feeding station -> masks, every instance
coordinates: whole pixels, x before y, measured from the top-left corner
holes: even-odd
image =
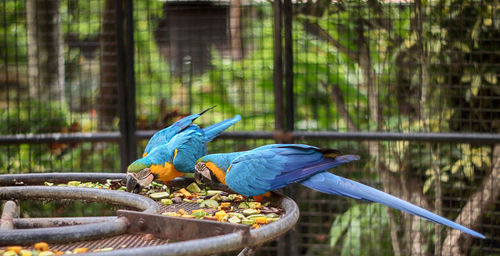
[[[10,245],[24,245],[28,248],[37,242],[47,242],[52,250],[65,251],[80,247],[93,248],[114,248],[110,251],[85,253],[88,255],[204,255],[241,250],[240,255],[251,255],[256,247],[266,242],[271,241],[282,235],[294,226],[299,216],[298,207],[294,201],[279,193],[273,193],[271,200],[284,211],[278,221],[254,229],[246,225],[204,220],[165,216],[159,214],[165,210],[174,211],[178,209],[193,210],[199,208],[198,204],[185,202],[166,206],[145,196],[116,190],[65,186],[43,186],[44,182],[59,183],[66,183],[70,181],[95,182],[105,182],[110,179],[125,181],[125,174],[107,173],[38,173],[34,174],[12,174],[0,175],[0,200],[5,201],[0,224],[0,249]],[[88,217],[24,218],[20,218],[18,201],[29,200],[76,200],[107,203],[118,206],[116,216]],[[182,183],[193,182],[186,179],[177,179],[172,182]],[[152,234],[151,239],[142,239],[146,234]]]

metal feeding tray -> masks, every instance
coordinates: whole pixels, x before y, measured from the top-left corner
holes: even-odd
[[[275,239],[293,227],[299,216],[299,211],[295,201],[279,193],[273,193],[271,199],[275,205],[283,209],[284,213],[278,221],[253,229],[246,225],[234,224],[213,221],[165,216],[158,214],[163,211],[175,211],[180,208],[194,208],[195,204],[184,204],[164,206],[145,196],[120,191],[103,189],[74,187],[39,186],[45,182],[58,183],[66,183],[70,181],[95,182],[103,183],[110,179],[125,180],[125,174],[107,173],[41,173],[35,174],[0,175],[0,200],[7,200],[4,206],[0,224],[0,250],[8,245],[24,245],[28,248],[38,241],[48,242],[50,247],[59,251],[65,251],[80,247],[86,247],[90,250],[111,247],[113,251],[86,254],[91,255],[205,255],[244,249],[240,254],[248,255],[253,252],[252,248]],[[27,200],[25,199],[48,200],[78,200],[107,203],[127,208],[116,211],[118,216],[96,217],[23,218],[19,218],[19,208],[15,200]],[[177,179],[172,182],[180,184],[193,181],[184,179]]]

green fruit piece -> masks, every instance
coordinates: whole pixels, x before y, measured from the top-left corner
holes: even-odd
[[[51,183],[46,181],[44,183],[45,186],[53,186],[54,184],[55,183]]]
[[[192,200],[185,198],[183,200],[184,202],[193,203],[193,200]]]
[[[150,197],[153,199],[157,199],[155,200],[166,198],[170,195],[168,192],[156,192],[158,193],[154,193],[150,194]]]
[[[219,207],[219,203],[216,201],[212,199],[206,199],[208,200],[204,200],[199,204],[200,208],[208,208],[217,209]]]
[[[164,205],[169,205],[173,204],[173,201],[171,199],[165,198],[163,199],[161,199],[161,203]]]
[[[40,256],[54,256],[55,254],[51,251],[42,251],[44,252],[40,252],[39,255]]]
[[[240,222],[243,224],[248,225],[252,225],[256,222],[252,219],[244,219]]]
[[[224,191],[216,190],[207,190],[207,195],[219,194],[223,192]]]
[[[274,213],[273,213],[266,214],[266,217],[271,218],[275,218],[280,217],[276,214]]]
[[[230,223],[234,223],[232,224],[241,223],[241,219],[235,216],[231,217],[228,219],[229,224]]]
[[[259,212],[258,210],[252,209],[245,209],[244,211],[243,209],[243,214],[246,216],[258,214]]]
[[[245,216],[242,214],[240,213],[230,212],[227,214],[231,217],[238,217],[240,219],[245,219]]]
[[[265,215],[261,214],[254,214],[246,217],[249,219],[254,219],[260,217],[265,217]]]
[[[68,186],[78,186],[82,183],[79,181],[70,181],[66,184],[68,184]]]
[[[7,251],[3,253],[3,256],[17,256],[18,254],[14,251]]]
[[[249,203],[249,208],[253,208],[253,209],[257,208],[261,208],[262,207],[260,202],[249,202],[248,205]]]
[[[241,202],[238,207],[240,209],[246,209],[250,208],[250,206],[248,202]]]
[[[192,183],[188,186],[186,188],[189,192],[193,193],[197,193],[201,192],[201,190],[197,184],[193,182],[194,183]]]
[[[203,211],[199,211],[191,214],[192,215],[196,218],[200,219],[207,215],[208,215],[208,213]]]

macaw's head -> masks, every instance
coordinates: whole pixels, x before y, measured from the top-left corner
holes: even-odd
[[[195,172],[194,176],[196,181],[201,184],[220,183],[227,185],[225,180],[226,172],[230,170],[232,161],[239,153],[238,151],[237,153],[217,154],[206,155],[198,160],[195,166]]]
[[[145,162],[143,158],[137,160],[130,164],[127,170],[126,183],[126,191],[131,192],[138,193],[144,187],[150,184],[154,180],[154,176],[151,172],[150,168],[151,164],[148,164],[146,160]]]

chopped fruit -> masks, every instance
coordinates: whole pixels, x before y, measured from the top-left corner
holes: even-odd
[[[102,248],[93,250],[93,252],[105,252],[112,251],[115,249],[111,247],[107,247],[109,248]]]
[[[193,195],[184,188],[180,189],[178,192],[182,193],[182,194],[187,197],[191,197]]]
[[[49,249],[49,245],[47,243],[43,242],[38,242],[40,243],[36,243],[34,244],[34,248],[35,250],[44,251],[48,251]]]
[[[267,221],[267,217],[255,217],[254,220],[256,224],[265,224],[269,223]]]
[[[178,210],[177,213],[183,215],[188,215],[189,213],[185,210],[181,208],[181,209]]]
[[[243,214],[246,216],[257,214],[259,213],[259,211],[254,209],[245,209],[244,211],[243,209]]]
[[[186,188],[189,192],[193,193],[197,193],[201,192],[201,190],[198,185],[194,182],[192,183],[188,186]]]
[[[161,199],[161,203],[164,205],[169,205],[173,204],[173,203],[172,199],[164,198],[165,199]]]
[[[179,217],[182,215],[175,212],[164,212],[161,214],[165,216],[175,217]]]
[[[252,219],[243,219],[242,222],[242,224],[249,225],[254,225],[255,223],[256,222]]]
[[[20,251],[19,254],[21,256],[32,256],[33,254],[30,250],[26,250],[24,249]]]
[[[256,229],[260,227],[258,224],[254,224],[253,226],[252,224],[252,228]]]
[[[80,248],[75,248],[73,251],[73,253],[77,253],[76,254],[80,253],[84,253],[88,252],[88,248],[84,247],[78,247]]]
[[[216,217],[218,221],[222,221],[223,218],[227,215],[225,211],[224,210],[220,210],[222,211],[219,211],[215,213],[215,217]]]
[[[234,216],[228,219],[229,224],[230,223],[234,223],[233,224],[237,223],[241,223],[241,219],[236,216]]]
[[[187,214],[185,214],[180,217],[187,218],[195,218],[195,216]]]
[[[208,208],[217,209],[219,205],[220,204],[216,201],[212,199],[209,199],[202,201],[199,206],[202,208]]]
[[[20,246],[9,246],[8,248],[7,246],[7,251],[14,251],[17,255],[23,248]]]
[[[167,198],[170,194],[167,192],[156,192],[158,193],[154,193],[150,194],[150,197],[153,199],[159,200],[160,199]]]
[[[222,202],[220,206],[225,209],[230,208],[231,204],[230,202]]]

